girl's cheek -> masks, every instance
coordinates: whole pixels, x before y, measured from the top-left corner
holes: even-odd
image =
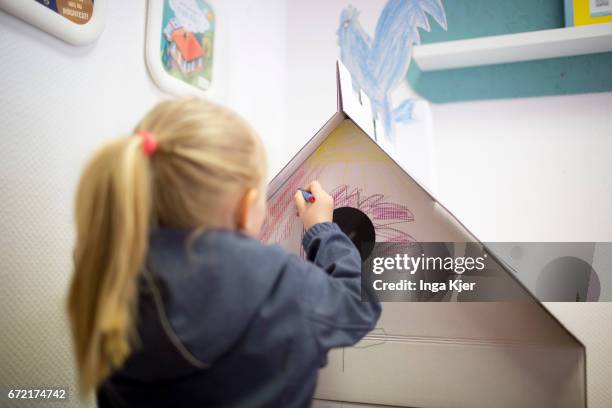
[[[267,206],[265,200],[260,200],[263,202],[257,207],[259,207],[257,211],[257,218],[255,224],[255,234],[258,235],[264,222],[267,210]]]

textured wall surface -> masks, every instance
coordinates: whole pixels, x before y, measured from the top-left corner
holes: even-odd
[[[146,0],[109,0],[106,27],[97,42],[87,47],[72,47],[0,10],[0,75],[2,83],[0,95],[0,237],[0,385],[69,385],[74,388],[75,373],[65,312],[65,297],[71,271],[71,254],[73,243],[73,198],[78,177],[86,159],[103,142],[130,131],[141,116],[164,96],[151,81],[144,60]],[[272,0],[263,9],[250,0],[235,0],[229,3],[212,2],[228,34],[223,44],[238,44],[216,54],[229,56],[228,77],[232,78],[215,97],[216,101],[229,105],[245,116],[261,134],[269,151],[271,173],[279,169],[292,154],[283,150],[284,121],[277,114],[284,106],[284,0]],[[264,93],[268,99],[263,105],[260,98]],[[259,49],[255,52],[244,53],[244,49]],[[70,405],[81,406],[74,398]]]
[[[74,190],[84,161],[94,148],[105,140],[130,131],[136,121],[160,96],[149,80],[143,60],[144,20],[133,17],[145,15],[145,1],[128,1],[117,7],[117,2],[110,2],[107,25],[99,41],[88,47],[72,47],[0,11],[0,49],[4,59],[0,65],[2,84],[0,96],[1,149],[0,172],[0,267],[3,291],[0,302],[3,317],[0,332],[0,383],[19,385],[70,385],[74,393],[74,369],[65,311],[65,294],[71,270],[71,253],[73,242],[72,214]],[[70,405],[80,406],[74,394]]]

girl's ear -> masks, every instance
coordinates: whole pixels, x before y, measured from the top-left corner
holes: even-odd
[[[253,188],[249,188],[244,194],[240,200],[237,207],[236,222],[237,229],[243,231],[248,231],[251,223],[251,220],[258,195],[257,189]]]

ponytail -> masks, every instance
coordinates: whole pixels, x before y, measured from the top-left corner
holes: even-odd
[[[68,297],[68,307],[79,375],[79,385],[82,394],[89,392],[115,368],[120,366],[130,352],[130,344],[135,333],[132,322],[135,318],[136,302],[136,281],[147,251],[152,202],[150,162],[142,147],[146,140],[131,136],[119,139],[102,148],[89,163],[80,180],[76,200],[76,226],[77,234],[74,255],[75,270]]]

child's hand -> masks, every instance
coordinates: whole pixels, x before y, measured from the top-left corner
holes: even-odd
[[[302,191],[297,191],[294,197],[299,216],[304,224],[305,229],[308,229],[316,224],[326,222],[331,222],[333,217],[333,212],[334,202],[332,197],[323,189],[318,181],[313,181],[304,189],[311,193],[315,197],[315,202],[311,204],[306,202],[301,192]]]

